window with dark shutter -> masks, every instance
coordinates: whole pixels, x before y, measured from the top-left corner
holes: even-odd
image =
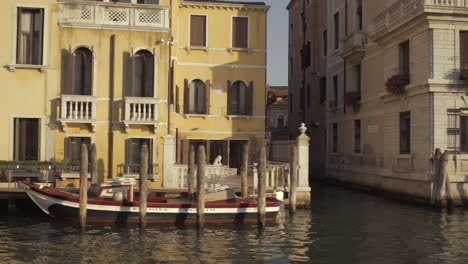
[[[411,147],[410,149],[411,143],[411,131],[410,127],[411,125],[410,112],[404,112],[400,114],[400,154],[409,154],[411,151]]]
[[[338,153],[338,125],[337,123],[333,123],[332,132],[333,133],[332,138],[332,151],[336,153],[337,151]]]
[[[468,80],[468,31],[461,31],[460,34],[460,70],[461,76],[460,74],[460,79],[464,80]]]
[[[320,103],[323,104],[326,100],[326,77],[321,77],[320,80]]]
[[[404,75],[410,78],[410,50],[409,41],[405,41],[399,45],[399,68],[400,74]]]
[[[72,55],[72,86],[71,84],[72,89],[71,94],[76,95],[92,95],[93,61],[93,56],[92,51],[87,48],[82,47],[75,50]]]
[[[126,139],[126,150],[125,171],[132,173],[140,173],[141,157],[141,151],[143,144],[146,144],[148,148],[148,173],[153,174],[155,170],[155,166],[153,163],[153,139],[141,138]]]
[[[39,65],[43,64],[43,37],[44,9],[30,8],[18,8],[17,26],[16,63],[20,64]]]
[[[131,96],[138,97],[154,97],[154,57],[152,53],[146,50],[140,50],[134,55],[133,60],[133,79],[132,92]]]
[[[198,15],[191,15],[190,18],[190,46],[199,47],[205,47],[206,45],[206,16]]]
[[[65,159],[68,161],[79,162],[81,159],[81,147],[83,143],[85,144],[88,150],[88,160],[92,160],[90,158],[91,153],[90,150],[91,142],[91,138],[89,137],[67,137],[65,140]]]
[[[334,16],[334,48],[337,49],[339,48],[339,44],[340,30],[340,25],[339,12],[337,12]]]
[[[328,35],[327,30],[324,30],[323,33],[322,39],[323,51],[323,55],[326,56],[328,55]]]
[[[359,96],[359,100],[361,99],[362,83],[362,69],[361,64],[359,64],[355,66],[355,72],[356,90]]]
[[[334,103],[333,101],[334,107],[337,107],[338,105],[338,76],[336,75],[334,76],[333,77],[333,85],[334,99]]]
[[[232,35],[233,33],[232,40],[232,47],[235,48],[248,48],[248,18],[246,17],[233,17],[232,24]]]
[[[355,120],[354,123],[354,152],[357,153],[361,153],[361,120]]]

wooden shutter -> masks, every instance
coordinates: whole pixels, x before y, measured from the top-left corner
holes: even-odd
[[[191,15],[190,30],[190,46],[200,46],[202,47],[206,46],[206,16],[196,15]]]
[[[66,137],[64,140],[64,160],[70,161],[71,159],[72,154],[71,139],[70,137]]]
[[[232,28],[233,34],[232,38],[233,40],[233,48],[248,48],[248,18],[244,17],[234,17],[233,20],[233,30]]]
[[[208,115],[210,114],[210,100],[211,84],[210,80],[207,80],[205,86],[205,114]]]
[[[227,93],[227,114],[230,115],[232,111],[231,108],[232,108],[231,103],[231,89],[232,83],[229,79],[227,82],[227,91],[226,89]]]
[[[186,114],[190,113],[189,112],[190,95],[189,88],[189,84],[187,79],[184,79],[184,112]]]
[[[461,79],[467,79],[468,77],[468,31],[461,31],[460,34],[460,68],[462,75],[461,74]]]
[[[67,90],[70,95],[74,94],[74,70],[75,58],[74,54],[71,49],[71,45],[69,45],[69,49],[68,51],[69,57],[68,61],[69,65],[69,72],[68,76],[69,80],[69,84]]]
[[[252,81],[249,82],[249,86],[247,89],[245,97],[246,99],[246,114],[249,115],[253,115],[253,105],[254,87],[254,82]]]
[[[135,75],[134,68],[134,58],[135,54],[134,52],[134,48],[132,48],[132,52],[130,56],[130,91],[129,96],[135,96],[135,92],[134,75]]]

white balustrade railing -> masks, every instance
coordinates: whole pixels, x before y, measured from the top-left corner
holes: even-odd
[[[233,168],[226,168],[222,166],[216,165],[206,165],[205,169],[205,173],[207,178],[206,182],[208,186],[212,184],[215,184],[219,182],[221,178],[232,176],[237,174],[237,169]],[[172,167],[175,171],[175,176],[177,177],[178,187],[181,188],[187,188],[187,184],[188,166],[187,164],[177,164]],[[197,171],[195,165],[195,184],[196,182],[196,177]]]
[[[453,8],[461,10],[468,7],[468,0],[400,0],[389,7],[383,12],[377,15],[374,19],[374,32],[372,32],[372,35],[377,35],[383,32],[394,25],[402,22],[402,21],[410,18],[414,15],[424,11],[426,8],[430,8],[432,12],[437,11],[433,8],[441,8],[440,11],[443,12],[453,12],[453,10],[445,10],[448,8]]]
[[[61,95],[61,120],[71,122],[69,121],[83,122],[87,122],[87,121],[91,122],[96,120],[96,98],[92,96],[72,95]]]
[[[158,5],[147,5],[120,3],[93,1],[85,1],[61,0],[59,6],[59,21],[61,26],[68,27],[104,28],[131,30],[156,31],[167,31],[169,28],[169,7]]]
[[[125,121],[130,122],[146,124],[151,124],[158,121],[158,111],[159,99],[155,98],[128,97],[125,97]]]

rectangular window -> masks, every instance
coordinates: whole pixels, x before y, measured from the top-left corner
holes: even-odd
[[[411,125],[410,112],[402,112],[404,113],[400,113],[400,130],[399,128],[400,134],[400,154],[409,154],[411,151],[411,147],[410,149],[411,141],[410,143],[411,137]]]
[[[326,29],[325,31],[324,29],[322,38],[323,46],[323,55],[326,56],[328,55],[328,34]]]
[[[232,47],[235,48],[248,48],[248,18],[246,17],[233,17],[232,24]]]
[[[307,102],[307,106],[310,110],[311,104],[311,85],[309,84],[307,84],[307,99],[306,97]]]
[[[339,48],[339,44],[340,38],[339,40],[340,34],[340,24],[339,26],[340,21],[339,16],[339,12],[337,12],[334,16],[334,45],[335,49],[337,49]]]
[[[304,49],[305,50],[303,55],[304,57],[304,69],[310,67],[311,63],[311,43],[312,42],[308,41]]]
[[[334,76],[333,77],[333,85],[334,101],[334,107],[337,107],[338,105],[338,76],[336,75]]]
[[[460,116],[460,151],[467,153],[468,151],[468,137],[467,139],[468,133],[468,116]]]
[[[333,132],[332,138],[333,142],[332,143],[332,151],[336,153],[337,151],[338,153],[338,125],[337,123],[333,123],[333,129],[332,134]]]
[[[460,72],[461,74],[460,79],[464,80],[468,80],[468,31],[461,31],[460,34]]]
[[[362,30],[363,28],[363,17],[362,0],[357,0],[356,17],[356,25],[358,30]]]
[[[290,111],[288,112],[292,113],[293,111],[293,95],[291,92],[289,95],[289,109]]]
[[[293,40],[293,24],[290,24],[290,27],[289,34],[290,32],[289,37],[291,43]]]
[[[359,96],[359,100],[361,99],[362,87],[362,69],[361,64],[359,64],[355,66],[355,71],[356,77],[355,75],[356,85],[356,91],[357,91]]]
[[[190,18],[190,46],[199,47],[206,47],[206,16],[200,15],[191,15]]]
[[[72,161],[77,162],[81,161],[81,147],[83,143],[86,145],[88,152],[88,161],[90,161],[90,154],[91,138],[89,137],[68,137],[66,138],[65,149],[65,159],[68,161]]]
[[[44,9],[32,8],[23,8],[18,8],[17,27],[16,61],[17,64],[39,65],[43,65],[43,42],[44,20]]]
[[[357,153],[361,153],[361,120],[355,120],[354,123],[354,152]]]
[[[153,139],[141,138],[126,139],[126,152],[125,159],[126,167],[131,169],[131,173],[139,173],[139,167],[141,163],[141,151],[143,144],[146,144],[148,148],[148,173],[153,175],[154,171],[153,156]]]
[[[326,100],[327,95],[326,94],[326,77],[321,77],[319,83],[320,81],[320,103],[323,104]]]
[[[409,41],[402,42],[404,43],[399,44],[399,73],[406,76],[410,79],[410,50]]]
[[[142,4],[159,4],[159,0],[138,0],[137,3]]]
[[[15,122],[14,127],[14,160],[19,161],[39,161],[39,135],[40,137],[39,128],[39,119],[29,118],[15,118],[14,121]]]
[[[306,88],[302,87],[300,89],[300,108],[303,113],[305,110],[305,89]]]

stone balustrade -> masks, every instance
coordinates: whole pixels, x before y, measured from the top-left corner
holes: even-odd
[[[379,38],[384,35],[384,34],[401,25],[424,12],[439,13],[445,13],[452,14],[458,12],[468,13],[467,6],[468,8],[468,0],[400,0],[386,9],[386,10],[379,14],[374,18],[373,29],[369,36],[373,39]]]
[[[86,28],[114,29],[140,31],[169,31],[169,7],[158,5],[145,5],[139,4],[117,3],[105,1],[85,1],[63,0],[59,2],[59,24],[63,27]]]
[[[96,104],[97,100],[96,97],[91,96],[77,95],[61,95],[61,114],[60,121],[63,127],[64,131],[66,131],[66,123],[91,123],[93,132],[95,130],[96,114]]]
[[[141,125],[153,125],[155,130],[159,122],[158,114],[159,114],[158,108],[160,103],[160,99],[148,97],[125,97],[125,114],[124,123],[126,127],[126,131],[128,132],[128,128],[130,124]]]

